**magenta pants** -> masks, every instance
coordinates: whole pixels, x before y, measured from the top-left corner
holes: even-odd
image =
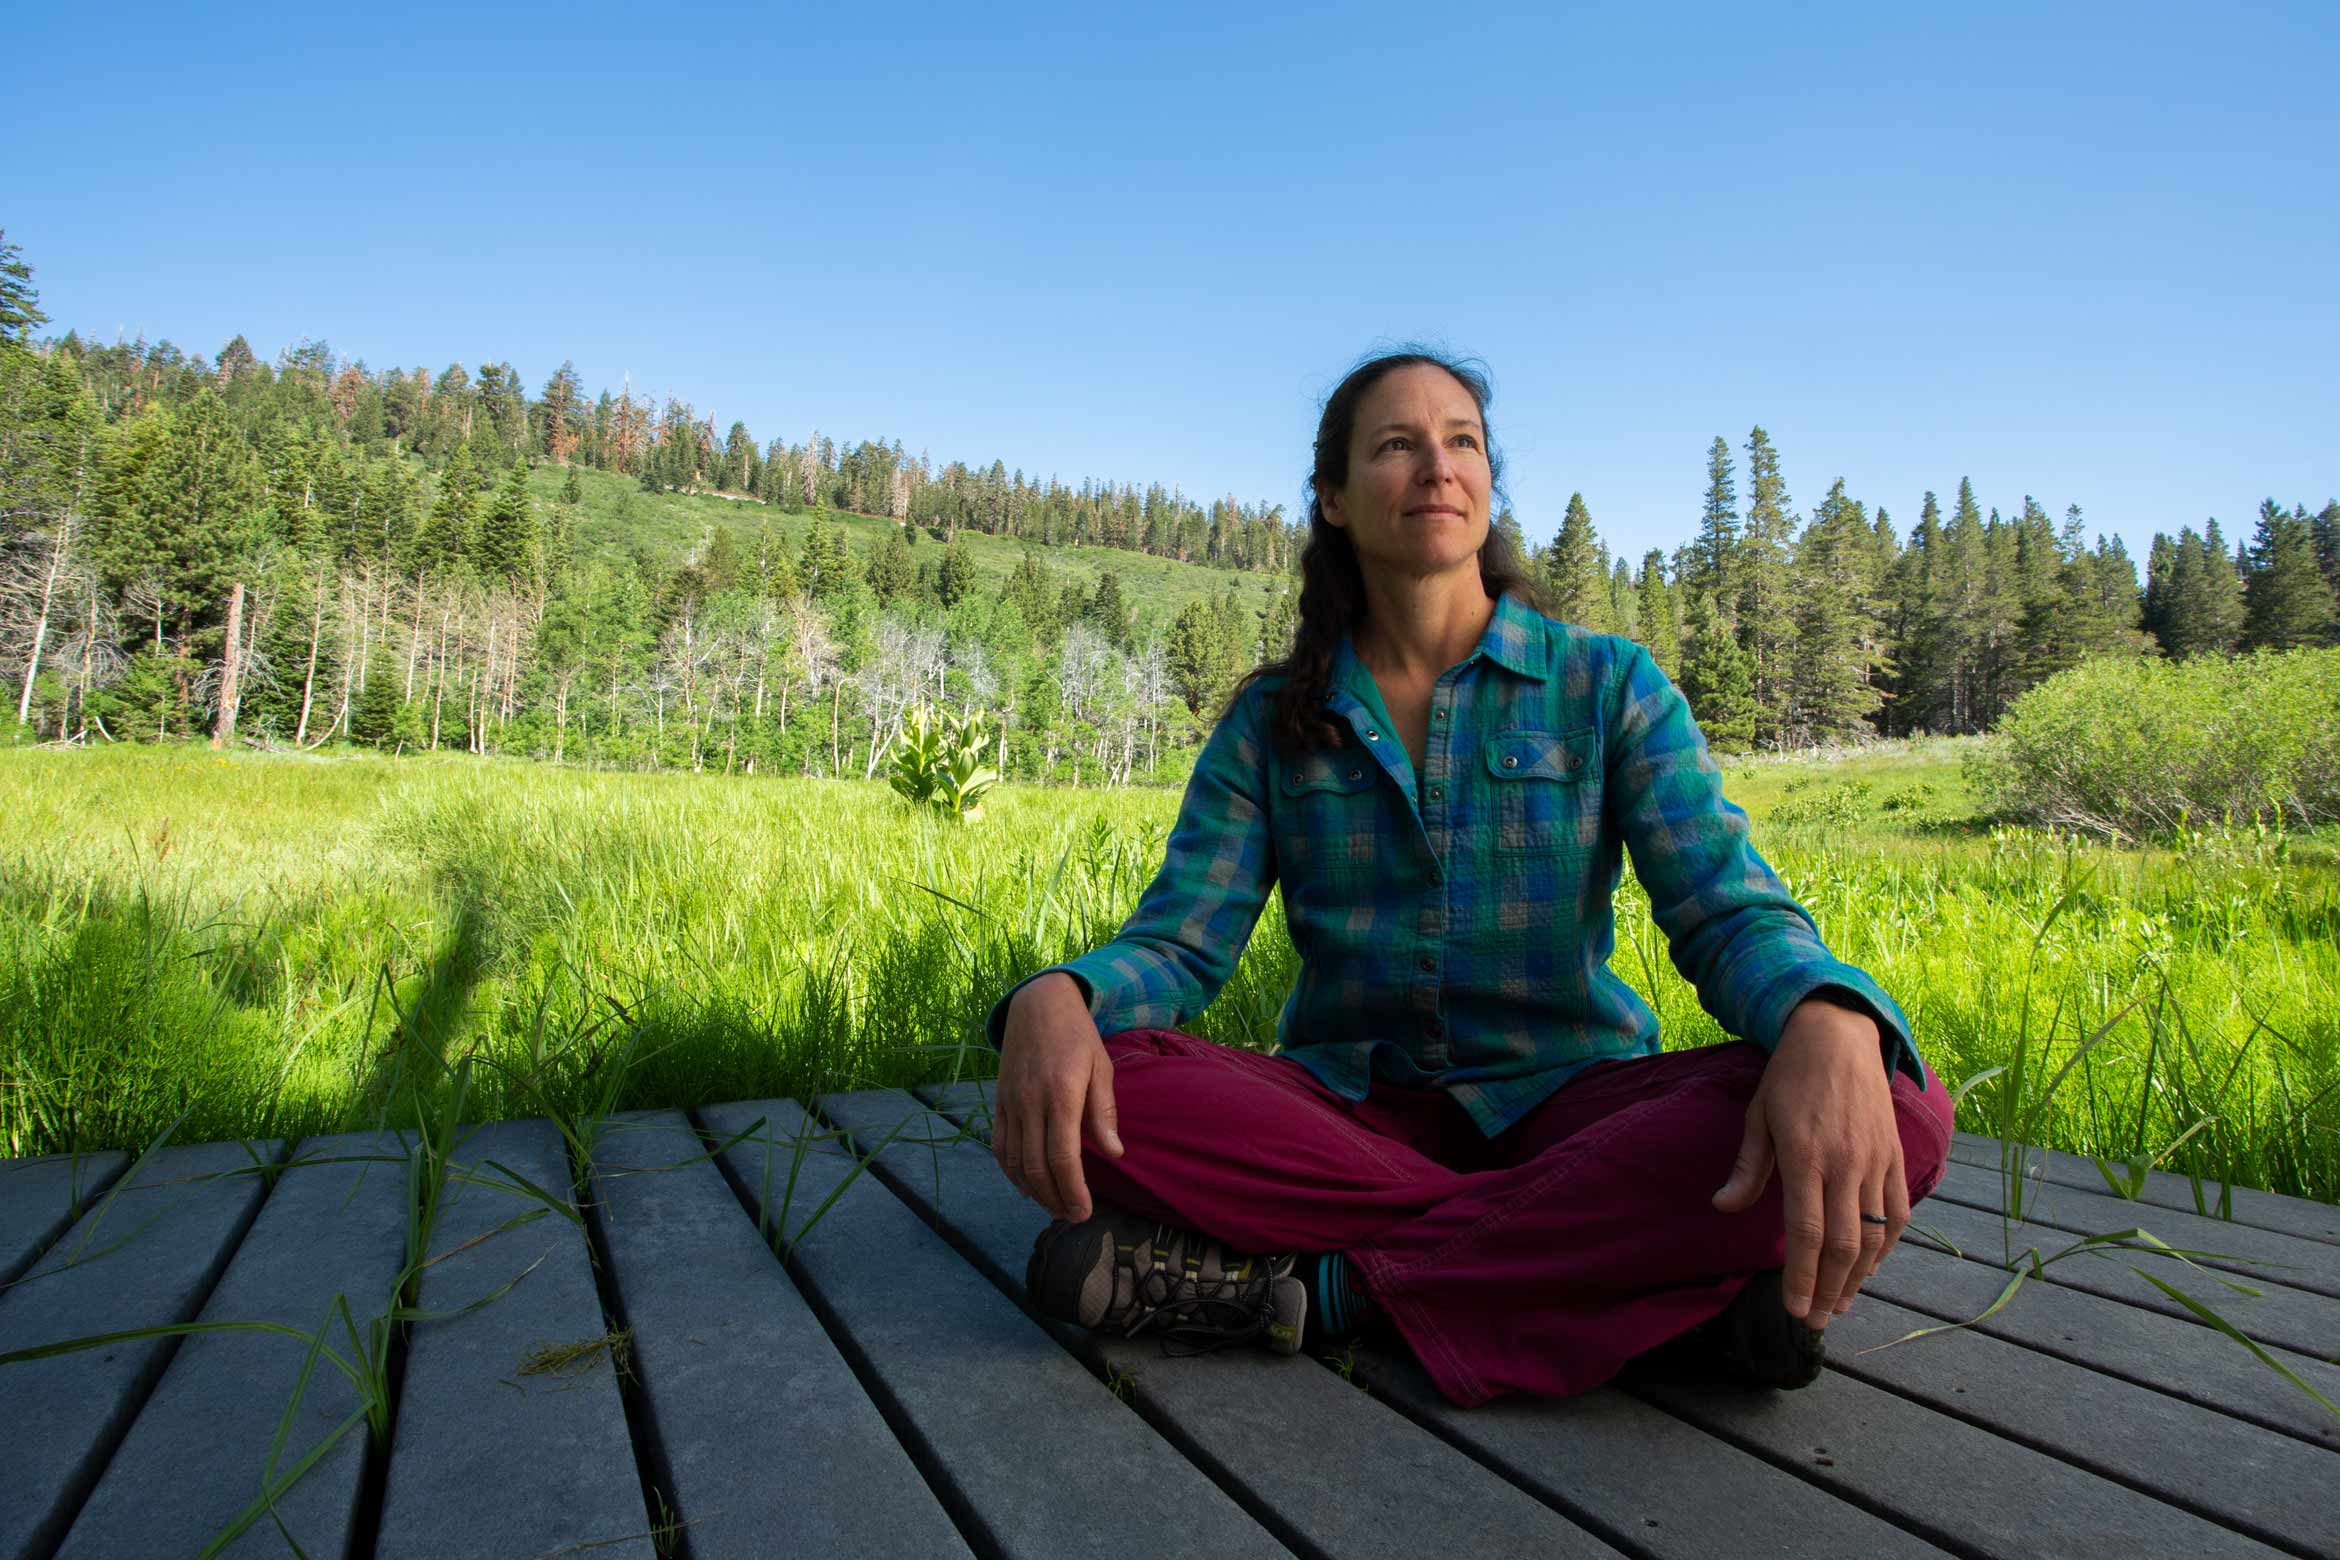
[[[1256,1253],[1339,1251],[1449,1401],[1466,1408],[1507,1393],[1570,1396],[1606,1382],[1631,1358],[1719,1313],[1755,1273],[1784,1264],[1783,1198],[1776,1173],[1758,1204],[1736,1215],[1714,1211],[1710,1199],[1728,1178],[1767,1054],[1745,1041],[1592,1065],[1494,1140],[1442,1091],[1376,1082],[1364,1102],[1341,1100],[1297,1063],[1154,1028],[1108,1036],[1123,1158],[1084,1151],[1083,1170],[1093,1196]],[[1912,1205],[1932,1189],[1943,1173],[1952,1123],[1949,1093],[1931,1073],[1924,1093],[1898,1072],[1891,1082]]]

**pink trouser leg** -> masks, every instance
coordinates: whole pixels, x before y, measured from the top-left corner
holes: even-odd
[[[1466,1407],[1509,1392],[1567,1396],[1606,1382],[1628,1359],[1719,1312],[1754,1273],[1784,1261],[1783,1213],[1777,1177],[1752,1210],[1725,1216],[1709,1200],[1727,1177],[1766,1057],[1742,1042],[1600,1065],[1580,1075],[1492,1143],[1442,1093],[1377,1085],[1367,1102],[1340,1101],[1294,1064],[1156,1029],[1109,1036],[1124,1157],[1118,1163],[1088,1152],[1083,1167],[1095,1195],[1252,1251],[1341,1250],[1447,1398]],[[1949,1141],[1949,1098],[1937,1078],[1924,1093],[1897,1074],[1892,1088],[1913,1204],[1940,1179]]]

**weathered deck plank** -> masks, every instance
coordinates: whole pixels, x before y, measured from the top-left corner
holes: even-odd
[[[1237,1349],[1166,1361],[1157,1342],[1108,1338],[1049,1323],[1059,1342],[1127,1383],[1133,1405],[1276,1526],[1297,1550],[1340,1556],[1412,1556],[1470,1544],[1496,1553],[1612,1554],[1610,1546],[1440,1441],[1390,1414],[1311,1361]],[[916,1210],[973,1252],[994,1283],[1023,1302],[1025,1261],[1048,1216],[1005,1183],[981,1138],[969,1137],[945,1149],[899,1141],[881,1157],[880,1168]],[[821,1109],[872,1148],[907,1107],[920,1111],[916,1138],[950,1136],[958,1125],[926,1111],[907,1094],[824,1096]]]
[[[2035,1181],[2024,1196],[2023,1211],[2027,1222],[2081,1234],[2141,1227],[2173,1246],[2217,1254],[2196,1259],[2203,1264],[2333,1299],[2334,1334],[2340,1337],[2340,1246],[2162,1206],[2144,1206],[2104,1191]],[[1993,1171],[1953,1162],[1932,1196],[1995,1212],[2005,1206],[2000,1177]]]
[[[281,1415],[295,1394],[307,1345],[283,1334],[237,1331],[186,1336],[67,1536],[60,1556],[77,1560],[150,1555],[165,1560],[197,1554],[257,1496]],[[329,1347],[347,1359],[351,1341],[332,1313],[336,1296],[344,1298],[361,1336],[390,1303],[404,1257],[406,1173],[401,1145],[386,1132],[304,1140],[293,1152],[201,1313],[202,1322],[267,1321],[310,1332],[326,1327]],[[277,1518],[308,1554],[345,1554],[355,1531],[368,1431],[362,1421],[276,1501]],[[285,1445],[279,1476],[363,1407],[357,1388],[343,1373],[321,1361],[310,1377]],[[225,1554],[274,1557],[288,1552],[283,1537],[264,1515]]]
[[[2075,1255],[2052,1263],[2043,1273],[2044,1280],[2197,1323],[2193,1313],[2130,1270],[2132,1266],[2152,1273],[2215,1308],[2238,1329],[2255,1340],[2325,1359],[2340,1343],[2340,1314],[2333,1299],[2262,1280],[2252,1273],[2214,1273],[2146,1252]],[[2054,1256],[2079,1238],[2073,1231],[2028,1224],[2013,1227],[2013,1253],[2006,1252],[2009,1232],[1999,1214],[1959,1203],[1930,1199],[1919,1206],[1903,1244],[1927,1239],[1916,1225],[1929,1225],[1964,1249],[1996,1263],[2035,1247],[2044,1258]],[[2238,1293],[2226,1283],[2246,1283],[2260,1291],[2257,1295]]]
[[[2156,1177],[2138,1202],[2108,1196],[2086,1160],[2045,1160],[2014,1243],[2052,1253],[2086,1233],[2140,1224],[2173,1243],[2231,1252],[2234,1272],[2207,1273],[2139,1252],[2058,1262],[1986,1323],[1883,1349],[1908,1331],[1976,1315],[2005,1286],[1996,1145],[1961,1137],[1943,1190],[1917,1213],[1966,1252],[1936,1252],[1916,1230],[1831,1332],[1829,1376],[1810,1393],[1744,1393],[1647,1363],[1585,1397],[1452,1410],[1394,1341],[1355,1350],[1353,1384],[1325,1363],[1239,1350],[1168,1360],[1154,1343],[1097,1337],[1030,1313],[1022,1267],[1046,1215],[1007,1186],[966,1120],[987,1125],[986,1084],[947,1089],[829,1096],[804,1112],[770,1102],[615,1117],[601,1135],[582,1222],[547,1213],[489,1236],[533,1204],[489,1187],[456,1185],[435,1236],[420,1304],[444,1313],[526,1276],[478,1310],[414,1324],[384,1479],[354,1432],[284,1498],[285,1520],[308,1552],[407,1555],[653,1552],[645,1488],[667,1497],[690,1553],[1044,1554],[1147,1550],[1394,1557],[1433,1553],[1917,1555],[2340,1555],[2340,1420],[2127,1268],[2141,1265],[2210,1302],[2326,1395],[2340,1400],[2340,1248],[2322,1205],[2237,1195],[2235,1223],[2200,1218],[2183,1178]],[[404,1262],[404,1162],[356,1169],[308,1162],[356,1143],[308,1143],[272,1187],[238,1144],[161,1153],[99,1219],[95,1198],[128,1158],[0,1164],[0,1261],[25,1271],[0,1289],[0,1350],[194,1317],[317,1326],[332,1293],[348,1294],[361,1328]],[[303,1350],[295,1337],[238,1331],[129,1343],[0,1368],[0,1424],[41,1426],[0,1458],[0,1559],[190,1553],[250,1500]],[[702,1157],[710,1134],[764,1116],[782,1184],[795,1134],[812,1126],[850,1138],[808,1154],[786,1218],[793,1234],[833,1189],[843,1192],[784,1265],[755,1227],[765,1144],[735,1144],[722,1167]],[[548,1122],[480,1128],[455,1157],[491,1180],[490,1157],[558,1193],[574,1169]],[[531,1348],[598,1338],[616,1322],[631,1328],[634,1375],[622,1386],[605,1355],[574,1376],[521,1376]],[[356,1405],[347,1381],[321,1365],[285,1453],[293,1458]],[[236,1552],[282,1548],[265,1519]],[[850,1157],[905,1127],[862,1175]]]
[[[774,1553],[925,1557],[968,1553],[957,1531],[769,1248],[697,1135],[679,1112],[665,1111],[617,1115],[594,1148],[596,1221],[608,1256],[608,1279],[631,1337],[634,1368],[655,1427],[656,1447],[695,1560]]]
[[[2061,1284],[2026,1282],[2013,1302],[1972,1329],[2340,1451],[2340,1420],[2321,1408],[2233,1341],[2194,1320],[2109,1300]],[[1924,1312],[1931,1323],[1962,1322],[1980,1315],[1995,1301],[2011,1276],[2007,1271],[1976,1260],[1962,1260],[1906,1239],[1863,1289],[1863,1294]],[[2272,1353],[2335,1402],[2340,1402],[2340,1367],[2278,1348]]]
[[[1629,1536],[1636,1548],[1662,1560],[1700,1560],[1717,1555],[1780,1555],[1805,1560],[1882,1560],[1943,1554],[1936,1545],[1613,1387],[1562,1400],[1500,1399],[1465,1412],[1450,1405],[1404,1348],[1384,1345],[1359,1349],[1358,1374],[1375,1392],[1551,1502],[1594,1516]]]
[[[0,1162],[0,1292],[22,1275],[104,1192],[128,1164],[128,1156],[118,1151],[82,1155],[62,1154]]]
[[[1815,1388],[1789,1393],[1732,1390],[1707,1380],[1644,1366],[1628,1372],[1628,1389],[1805,1477],[1845,1499],[1885,1512],[1959,1553],[2023,1560],[2046,1554],[2078,1560],[2207,1560],[2223,1556],[2272,1556],[2278,1550],[2072,1465],[1833,1370]]]
[[[611,1360],[604,1352],[575,1374],[521,1374],[524,1358],[534,1349],[602,1337],[605,1327],[582,1226],[512,1192],[450,1176],[417,1303],[438,1319],[414,1322],[394,1429],[376,1553],[378,1560],[436,1560],[455,1555],[533,1556],[588,1543],[602,1560],[654,1560],[648,1515]],[[566,1196],[571,1175],[561,1137],[543,1120],[484,1125],[458,1142],[452,1156],[458,1168],[484,1181],[499,1179],[493,1159],[556,1196]],[[509,1293],[474,1310],[463,1309],[509,1283]],[[499,1228],[534,1209],[530,1222]]]
[[[794,1274],[885,1406],[949,1508],[982,1547],[1006,1556],[1125,1555],[1136,1541],[1150,1554],[1203,1556],[1282,1555],[1285,1550],[914,1216],[873,1176],[849,1176],[854,1160],[838,1141],[812,1142],[819,1130],[792,1101],[774,1100],[706,1108],[701,1120],[717,1138],[732,1139],[762,1115],[767,1126],[725,1150],[725,1166],[754,1197],[780,1202],[798,1141],[807,1142],[786,1207],[771,1212],[771,1226],[793,1236],[835,1191],[821,1224],[794,1246]]]
[[[193,1320],[268,1191],[253,1158],[272,1165],[283,1156],[281,1142],[170,1147],[154,1155],[108,1207],[90,1209],[0,1300],[0,1353]],[[0,1426],[8,1427],[9,1453],[0,1460],[0,1558],[48,1556],[95,1483],[172,1355],[177,1337],[136,1340],[0,1367]]]
[[[2215,1213],[2222,1195],[2230,1201],[2234,1222],[2340,1246],[2340,1206],[2244,1187],[2222,1188],[2218,1182],[2205,1180],[2199,1205],[2189,1177],[2168,1171],[2150,1171],[2137,1201],[2145,1204],[2190,1213]],[[2038,1180],[2099,1193],[2110,1190],[2093,1161],[2075,1153],[2026,1147],[2023,1158]],[[2000,1141],[1959,1131],[1952,1136],[1951,1159],[1998,1175],[2002,1161]]]
[[[1833,1369],[1982,1427],[2277,1546],[2308,1553],[2340,1554],[2340,1455],[2272,1430],[1966,1329],[1881,1348],[1934,1320],[1875,1297],[1865,1297],[1828,1327],[1829,1357]]]

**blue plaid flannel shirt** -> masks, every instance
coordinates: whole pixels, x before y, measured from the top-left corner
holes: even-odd
[[[1831,956],[1811,918],[1750,843],[1745,812],[1722,795],[1719,771],[1682,695],[1637,642],[1560,623],[1505,594],[1475,652],[1436,680],[1423,771],[1417,776],[1372,678],[1344,639],[1326,706],[1344,728],[1340,747],[1288,758],[1269,739],[1271,678],[1255,682],[1202,746],[1159,871],[1113,942],[1060,966],[1081,987],[1100,1032],[1182,1025],[1225,985],[1276,882],[1302,972],[1278,1019],[1277,1047],[1341,1096],[1362,1100],[1373,1078],[1445,1088],[1492,1138],[1588,1065],[1659,1051],[1659,1023],[1648,1005],[1609,969],[1622,851],[1628,848],[1676,967],[1725,1031],[1772,1050],[1791,1011],[1815,993],[1874,1018],[1887,1065],[1926,1085],[1904,1014],[1866,973]],[[996,1047],[1010,996],[998,999],[986,1027]]]

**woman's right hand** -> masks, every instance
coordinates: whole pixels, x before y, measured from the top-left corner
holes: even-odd
[[[1081,1164],[1083,1125],[1101,1154],[1116,1159],[1122,1156],[1112,1084],[1113,1065],[1076,981],[1059,970],[1026,985],[1012,998],[1003,1024],[1000,1071],[994,1093],[993,1157],[1011,1183],[1057,1218],[1080,1222],[1093,1212]]]

